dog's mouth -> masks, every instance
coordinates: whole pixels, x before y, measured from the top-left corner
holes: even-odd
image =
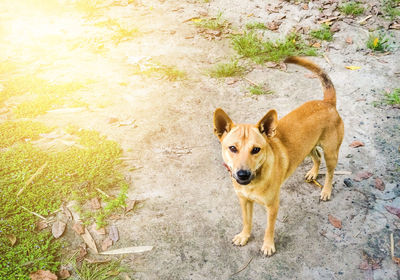
[[[241,185],[247,185],[251,182],[252,178],[251,178],[247,180],[242,180],[235,178],[238,184],[239,183]]]

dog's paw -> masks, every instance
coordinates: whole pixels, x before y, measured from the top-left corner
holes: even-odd
[[[274,243],[264,242],[262,247],[261,250],[265,256],[269,256],[268,257],[273,255],[276,251]]]
[[[247,234],[240,232],[242,233],[237,234],[232,240],[232,243],[237,246],[242,246],[246,245],[250,236],[251,235]]]
[[[331,196],[331,190],[329,189],[327,189],[324,187],[321,192],[320,196],[320,200],[325,201],[326,201],[330,200]]]
[[[318,170],[314,170],[314,169],[313,167],[310,171],[309,170],[305,176],[306,181],[311,181],[316,179],[318,175]]]

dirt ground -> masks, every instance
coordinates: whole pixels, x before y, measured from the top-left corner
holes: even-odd
[[[235,122],[257,122],[270,108],[275,108],[281,117],[308,100],[323,98],[320,83],[301,68],[289,64],[286,71],[252,64],[245,78],[258,83],[265,82],[275,94],[250,97],[247,91],[249,82],[241,78],[213,79],[203,73],[215,64],[228,61],[235,53],[227,35],[208,40],[189,20],[195,17],[217,16],[218,12],[238,30],[243,29],[246,23],[257,21],[268,22],[286,16],[276,32],[266,31],[274,38],[282,37],[294,27],[303,26],[317,28],[321,13],[318,9],[325,1],[310,2],[308,10],[290,2],[252,0],[170,1],[149,0],[126,5],[112,5],[104,8],[98,19],[117,18],[126,24],[139,27],[141,36],[116,44],[104,42],[105,52],[99,54],[80,46],[73,50],[73,55],[63,56],[60,50],[71,41],[86,41],[92,27],[84,17],[70,16],[64,19],[54,15],[53,24],[59,24],[60,34],[48,34],[48,41],[63,38],[60,44],[52,44],[40,58],[24,56],[23,43],[18,49],[2,44],[6,57],[19,57],[26,65],[27,73],[41,69],[40,75],[49,80],[91,79],[95,81],[84,94],[84,99],[90,104],[89,108],[70,113],[51,112],[36,118],[48,124],[62,126],[71,123],[98,130],[122,145],[127,173],[131,179],[130,199],[145,200],[137,212],[115,222],[120,232],[121,240],[113,248],[129,246],[153,245],[153,251],[124,258],[124,263],[133,269],[133,279],[400,279],[400,269],[391,259],[389,234],[394,233],[395,255],[400,256],[400,219],[385,210],[386,205],[400,207],[400,150],[400,110],[386,105],[373,106],[372,102],[382,100],[384,89],[400,88],[400,71],[399,32],[394,31],[394,49],[388,54],[372,55],[365,47],[369,29],[380,25],[375,16],[362,26],[355,20],[347,18],[336,21],[340,28],[331,43],[323,43],[321,48],[332,64],[322,57],[311,58],[327,71],[337,90],[337,106],[345,124],[345,137],[342,145],[337,171],[351,171],[351,175],[335,175],[332,201],[319,203],[319,188],[304,181],[304,175],[313,164],[307,159],[282,187],[280,209],[276,226],[276,254],[268,259],[260,253],[266,221],[265,209],[255,205],[253,233],[248,245],[239,248],[232,245],[231,240],[241,229],[240,208],[227,172],[223,166],[219,143],[212,130],[212,115],[215,108],[222,107]],[[148,56],[187,72],[187,79],[173,82],[134,74],[131,60],[141,56]],[[381,265],[365,270],[359,268],[366,258],[377,261]],[[109,119],[134,120],[134,125],[120,126],[110,123]],[[342,220],[342,229],[335,228],[328,220],[328,214]],[[370,171],[373,176],[359,182],[353,180],[359,172]],[[386,185],[383,191],[375,188],[374,178],[381,178]],[[348,147],[355,140],[362,141],[366,146],[357,148]],[[266,8],[283,4],[276,13],[270,13]],[[350,65],[361,66],[359,70],[345,69]],[[351,178],[351,187],[344,184],[345,178]],[[348,37],[352,38],[353,44],[345,43]],[[324,175],[320,175],[318,181],[323,182]],[[7,104],[12,107],[16,99]]]

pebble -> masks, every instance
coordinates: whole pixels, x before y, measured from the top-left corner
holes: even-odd
[[[353,187],[353,183],[351,179],[350,178],[346,178],[345,180],[344,178],[344,182],[345,186],[350,188]]]

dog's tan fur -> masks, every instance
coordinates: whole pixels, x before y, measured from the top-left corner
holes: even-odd
[[[324,71],[312,62],[300,57],[290,57],[285,60],[286,63],[292,63],[300,65],[316,73],[320,79],[324,90],[324,100],[316,100],[307,102],[278,121],[276,110],[271,110],[256,124],[234,124],[225,112],[219,108],[214,112],[214,131],[222,144],[222,154],[224,161],[231,173],[232,181],[239,200],[242,212],[243,230],[232,239],[235,245],[242,246],[246,244],[250,236],[252,225],[252,219],[253,203],[256,202],[266,207],[267,213],[267,223],[262,250],[265,255],[270,256],[275,252],[274,235],[274,228],[279,206],[279,199],[280,187],[283,183],[295,170],[308,154],[312,157],[313,167],[306,175],[306,179],[313,179],[317,178],[321,155],[315,147],[319,146],[323,149],[327,170],[324,186],[321,192],[320,199],[325,201],[331,198],[333,172],[338,162],[338,154],[344,132],[344,125],[336,109],[336,95],[334,87],[330,79]],[[249,183],[243,184],[238,183],[238,170],[248,170],[251,174]],[[256,154],[254,148],[261,148]]]

